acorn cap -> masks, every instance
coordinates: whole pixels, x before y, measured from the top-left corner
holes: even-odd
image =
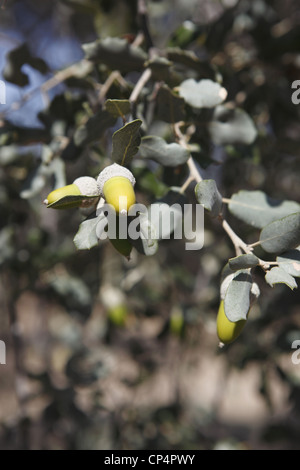
[[[81,194],[85,196],[99,196],[100,194],[96,179],[91,177],[85,176],[78,178],[74,180],[73,184],[75,184],[79,189]]]
[[[105,196],[103,194],[103,188],[105,183],[110,179],[114,177],[124,177],[128,179],[134,188],[134,186],[136,181],[131,171],[124,167],[118,164],[115,163],[105,168],[100,173],[97,179],[97,182],[98,190],[101,196]]]

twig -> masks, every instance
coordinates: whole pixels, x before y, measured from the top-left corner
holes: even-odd
[[[183,184],[180,189],[180,193],[183,194],[190,184],[191,183],[196,179],[191,175],[189,175],[185,182]]]
[[[202,180],[202,178],[197,168],[193,158],[194,157],[190,156],[187,162],[187,164],[189,168],[190,174],[197,183],[201,182]]]
[[[230,238],[235,248],[237,256],[241,254],[242,254],[242,250],[247,254],[251,253],[252,249],[236,234],[225,219],[222,219],[222,225],[224,229]]]
[[[18,110],[30,100],[36,93],[40,92],[44,95],[49,92],[49,90],[76,74],[78,67],[87,67],[92,63],[86,59],[82,59],[82,60],[66,68],[55,73],[51,78],[47,80],[38,87],[32,90],[26,94],[18,101],[14,102],[0,114],[0,119],[9,113],[9,112]]]
[[[150,79],[152,74],[152,72],[150,68],[146,68],[138,81],[135,86],[129,98],[129,101],[133,104],[135,104],[141,92],[146,84]]]
[[[226,204],[229,204],[233,201],[229,198],[224,198],[223,196],[222,201],[222,202]]]
[[[114,81],[118,81],[121,87],[125,88],[128,86],[127,83],[122,76],[120,72],[116,70],[112,72],[104,83],[105,84],[101,85],[99,96],[99,100],[101,103],[106,100],[105,99],[108,92],[112,85],[113,85]]]

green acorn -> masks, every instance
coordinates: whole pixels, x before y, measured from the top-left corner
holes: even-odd
[[[73,183],[57,189],[51,192],[44,201],[44,204],[51,208],[60,209],[67,209],[77,207],[85,208],[94,205],[98,200],[100,195],[97,183],[95,179],[91,177],[83,176],[75,179]]]

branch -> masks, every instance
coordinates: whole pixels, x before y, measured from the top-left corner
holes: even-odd
[[[251,253],[252,252],[252,248],[247,245],[233,230],[225,219],[222,219],[222,224],[223,228],[226,232],[230,238],[235,248],[237,256],[241,254],[242,254],[242,250],[247,254]]]
[[[150,68],[146,68],[138,81],[135,86],[129,98],[129,101],[133,104],[135,104],[141,92],[146,84],[150,79],[152,74],[152,72]]]

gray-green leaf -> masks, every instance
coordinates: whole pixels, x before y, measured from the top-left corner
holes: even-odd
[[[258,265],[259,263],[259,258],[254,255],[255,254],[245,254],[229,259],[229,264],[230,268],[234,271],[242,269],[252,268]]]
[[[240,144],[244,144],[249,145],[253,143],[257,135],[257,131],[251,118],[246,112],[238,108],[233,109],[229,108],[224,105],[219,105],[214,111],[213,118],[208,127],[211,139],[215,145]]]
[[[166,51],[168,59],[175,62],[179,63],[187,67],[197,71],[202,77],[209,78],[213,80],[216,74],[212,66],[208,62],[200,60],[193,51],[188,50],[184,50],[178,47],[168,48],[167,47]]]
[[[159,89],[156,102],[157,104],[157,118],[168,123],[175,123],[181,121],[185,119],[185,111],[184,109],[185,103],[184,99],[175,94],[166,84]]]
[[[198,203],[202,204],[206,210],[210,211],[212,217],[216,217],[220,214],[222,207],[222,197],[218,190],[217,186],[215,181],[210,179],[211,180],[203,180],[196,185],[195,189],[195,193]]]
[[[132,157],[137,153],[141,140],[139,130],[142,123],[143,122],[139,119],[130,122],[114,133],[112,139],[112,160],[116,163],[124,165],[126,161]]]
[[[142,138],[141,144],[139,150],[140,155],[144,158],[153,160],[165,166],[171,167],[175,167],[182,164],[186,163],[190,155],[189,151],[184,148],[178,144],[174,143],[168,144],[163,138],[156,136],[147,136]]]
[[[76,146],[84,146],[90,144],[99,140],[102,136],[106,129],[113,126],[116,122],[116,118],[109,113],[109,112],[105,110],[101,110],[90,118],[88,120],[85,124],[79,126],[75,131],[73,139]]]
[[[279,264],[280,269],[281,268],[289,274],[296,277],[300,277],[300,246],[295,249],[294,249],[282,254],[276,258],[276,260]]]
[[[102,213],[97,217],[87,219],[80,224],[79,229],[75,236],[73,240],[76,247],[79,250],[91,249],[93,247],[98,245],[97,225],[106,218]]]
[[[122,72],[128,72],[142,69],[147,58],[147,54],[143,50],[128,43],[127,39],[123,39],[116,37],[105,37],[107,38],[97,40],[91,43],[87,43],[82,46],[85,53],[86,58],[97,63],[105,64],[113,70],[118,70]]]
[[[248,224],[257,228],[261,228],[274,221],[290,214],[300,211],[300,206],[297,202],[277,200],[270,197],[261,191],[252,191],[242,190],[237,193],[232,195],[228,208],[231,213],[241,220]]]
[[[227,95],[227,91],[219,84],[209,79],[203,79],[198,82],[193,79],[187,79],[181,83],[179,91],[180,96],[191,106],[195,108],[212,108],[220,104],[226,99]]]
[[[281,283],[285,284],[292,289],[297,288],[297,284],[293,276],[289,274],[283,269],[280,267],[275,267],[266,273],[265,278],[266,282],[272,287],[276,284]]]
[[[109,112],[112,116],[116,118],[120,117],[124,118],[125,115],[130,113],[131,112],[131,108],[130,101],[128,100],[109,99],[105,101],[104,108],[104,109]]]
[[[264,227],[261,232],[259,240],[262,247],[266,252],[273,253],[281,253],[290,249],[297,247],[300,243],[300,212],[289,215],[273,222]]]
[[[69,209],[73,208],[80,207],[84,200],[85,201],[90,200],[91,203],[94,198],[96,204],[97,199],[98,200],[99,196],[94,196],[74,195],[66,195],[68,196],[64,196],[50,204],[47,205],[47,208],[58,209]]]
[[[224,300],[224,310],[227,317],[229,321],[236,322],[243,319],[247,319],[247,315],[250,307],[250,295],[252,284],[252,279],[251,275],[248,270],[241,270],[236,272],[227,289]]]
[[[145,66],[150,68],[151,69],[154,80],[162,81],[166,81],[169,79],[170,73],[170,67],[172,64],[170,61],[163,57],[154,57],[156,58],[152,59],[145,64]]]

